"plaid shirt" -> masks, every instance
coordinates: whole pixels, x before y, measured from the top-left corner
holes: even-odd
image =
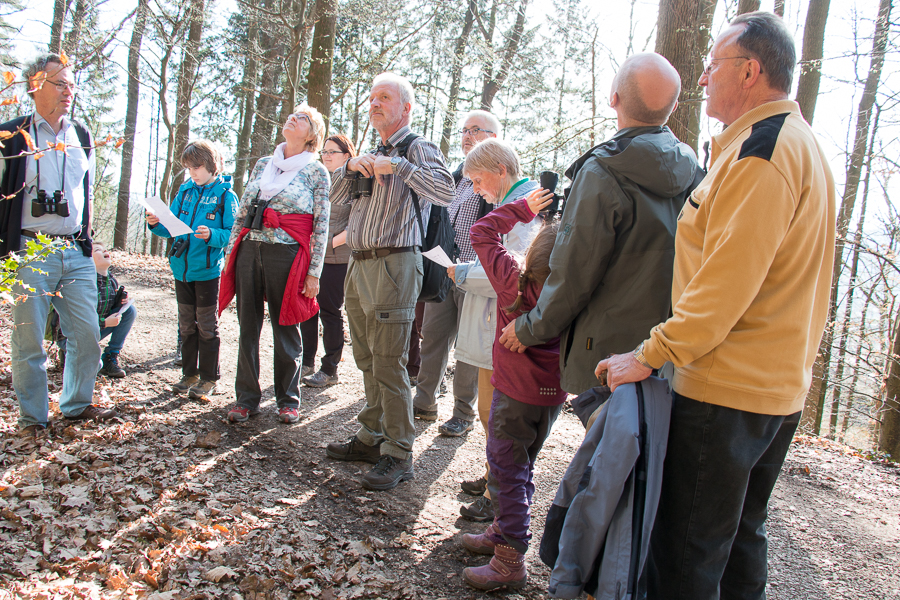
[[[472,181],[468,177],[463,177],[456,187],[455,199],[448,209],[452,225],[455,232],[455,241],[460,253],[460,262],[469,262],[476,260],[476,254],[471,244],[470,229],[477,219],[481,203],[481,196],[474,193]]]
[[[99,319],[100,328],[103,330],[105,319],[118,308],[115,304],[115,298],[119,289],[119,285],[116,279],[111,274],[106,276],[98,273],[97,278],[98,301],[97,308]]]

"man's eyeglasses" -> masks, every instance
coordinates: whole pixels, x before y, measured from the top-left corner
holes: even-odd
[[[58,81],[52,81],[48,80],[44,83],[48,83],[56,87],[57,90],[62,91],[66,89],[70,90],[72,94],[76,94],[79,90],[75,83],[71,83]]]
[[[704,75],[709,75],[713,64],[719,61],[739,59],[746,60],[755,60],[751,57],[745,56],[737,56],[733,57],[713,58],[706,57],[703,61],[703,65],[704,67],[702,73]],[[762,73],[762,69],[760,67],[760,73]]]
[[[486,130],[476,127],[471,128],[463,128],[458,131],[464,137],[467,135],[476,136],[480,133],[491,134],[495,132],[488,130]]]
[[[338,154],[342,154],[346,153],[340,150],[335,151],[331,151],[323,150],[324,151],[320,151],[320,154],[324,156],[330,156]]]

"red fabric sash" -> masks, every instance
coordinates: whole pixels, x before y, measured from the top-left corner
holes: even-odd
[[[263,226],[270,228],[280,228],[298,242],[300,246],[292,265],[286,285],[279,318],[279,325],[295,325],[310,318],[318,312],[319,308],[316,298],[308,298],[301,293],[311,260],[310,242],[313,229],[313,216],[308,214],[289,214],[283,215],[271,208],[266,208],[263,214]],[[235,295],[236,260],[241,242],[250,229],[245,227],[238,235],[221,278],[218,308],[220,316]]]

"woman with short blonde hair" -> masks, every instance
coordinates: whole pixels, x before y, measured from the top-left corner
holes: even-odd
[[[238,363],[235,383],[236,403],[228,412],[228,421],[241,422],[258,413],[262,395],[259,380],[259,341],[264,315],[264,300],[268,303],[274,343],[274,391],[279,420],[289,424],[299,422],[302,343],[298,324],[316,314],[319,308],[316,301],[328,237],[330,176],[326,168],[317,158],[324,141],[325,125],[321,113],[306,104],[299,104],[281,129],[285,141],[277,146],[272,156],[261,158],[254,168],[244,193],[229,244],[231,253],[223,278],[219,307],[221,312],[235,295],[240,329]]]

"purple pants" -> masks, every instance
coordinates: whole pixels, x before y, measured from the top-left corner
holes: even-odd
[[[486,447],[490,471],[488,482],[496,523],[502,535],[493,534],[492,542],[508,544],[523,555],[527,551],[531,535],[529,531],[530,519],[530,507],[534,491],[533,474],[535,461],[562,408],[562,404],[554,406],[541,406],[520,402],[495,389],[490,412],[488,437]]]

